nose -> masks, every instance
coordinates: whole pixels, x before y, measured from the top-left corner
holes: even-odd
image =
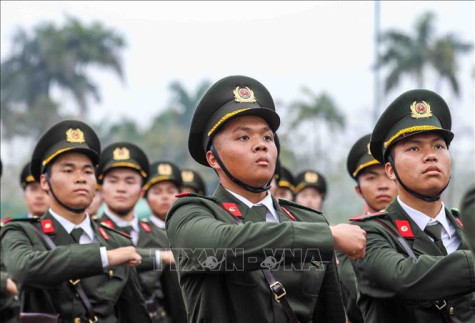
[[[266,142],[263,138],[259,138],[254,146],[254,151],[257,152],[262,151],[267,152],[268,150],[268,142]]]
[[[76,182],[79,183],[86,183],[86,179],[84,173],[82,171],[78,171],[76,176]]]
[[[429,150],[424,156],[424,161],[425,163],[430,162],[436,162],[438,161],[437,156],[434,152],[433,150]]]

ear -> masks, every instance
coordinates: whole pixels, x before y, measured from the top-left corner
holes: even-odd
[[[42,189],[48,192],[49,192],[49,185],[47,179],[46,181],[46,176],[45,174],[41,174],[40,177],[40,184]]]
[[[221,168],[218,163],[217,160],[214,155],[211,151],[212,150],[208,150],[206,153],[206,157],[207,161],[211,168],[212,168],[215,170],[221,169]]]
[[[356,193],[362,198],[363,198],[363,197],[360,186],[358,185],[357,184],[354,188]]]
[[[384,164],[386,175],[392,180],[396,180],[396,176],[394,172],[392,165],[388,162]]]

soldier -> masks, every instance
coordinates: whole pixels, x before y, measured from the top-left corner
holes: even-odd
[[[182,182],[180,190],[180,192],[191,192],[196,193],[200,195],[206,195],[206,187],[204,182],[202,178],[199,174],[199,173],[193,170],[189,169],[182,169],[181,172],[181,178]]]
[[[283,166],[279,167],[278,175],[276,178],[276,189],[274,195],[276,199],[286,199],[292,201],[294,198],[295,182],[293,177],[289,170]]]
[[[106,226],[116,229],[130,235],[133,245],[137,247],[137,251],[142,257],[143,261],[137,268],[143,292],[145,297],[148,310],[154,322],[167,322],[168,316],[164,308],[164,304],[160,302],[163,297],[159,281],[154,282],[149,279],[150,275],[160,278],[162,265],[166,265],[173,261],[173,256],[170,251],[162,250],[165,239],[157,230],[153,230],[149,222],[136,216],[134,210],[136,204],[143,195],[143,188],[147,181],[150,169],[150,165],[147,157],[141,148],[131,143],[125,142],[119,142],[110,145],[104,149],[101,155],[101,161],[96,171],[97,177],[102,186],[102,193],[106,208],[99,221]]]
[[[418,89],[403,93],[390,104],[378,121],[371,136],[370,149],[375,159],[384,164],[387,175],[396,182],[399,196],[382,212],[352,219],[367,231],[366,258],[353,262],[360,296],[358,303],[366,322],[475,322],[475,307],[472,306],[475,298],[474,260],[463,234],[463,229],[439,198],[450,182],[451,162],[448,147],[452,139],[450,110],[441,96],[429,90]]]
[[[165,223],[166,215],[179,192],[179,188],[185,185],[190,188],[204,193],[203,182],[199,180],[197,175],[194,171],[184,172],[179,170],[177,166],[172,163],[164,161],[157,161],[152,164],[150,170],[150,176],[148,182],[144,187],[146,200],[152,212],[150,219],[150,224],[153,230],[161,237],[159,246],[169,250],[169,244],[165,229]],[[163,294],[161,298],[167,312],[171,314],[172,322],[187,322],[186,312],[178,281],[178,276],[174,264],[174,258],[171,263],[163,269],[161,277],[153,277],[153,272],[147,277],[151,284],[161,283]],[[181,181],[184,177],[186,185]]]
[[[466,236],[469,242],[472,251],[475,252],[475,184],[473,184],[465,193],[462,199],[461,206],[462,221],[465,227]]]
[[[316,171],[311,170],[307,170],[300,173],[296,176],[295,183],[295,199],[296,203],[303,205],[307,207],[312,208],[319,211],[322,209],[324,199],[327,193],[327,188],[326,181],[323,175]]]
[[[372,156],[369,147],[371,133],[362,137],[352,146],[347,159],[347,169],[349,174],[356,182],[355,191],[364,201],[365,209],[364,216],[372,214],[386,208],[389,204],[397,195],[397,187],[395,181],[390,179],[386,174],[383,165]],[[349,320],[353,323],[364,321],[356,302],[357,298],[357,291],[354,271],[350,260],[343,254],[337,253],[339,264],[338,268],[342,283],[342,294],[346,312]]]
[[[86,208],[86,212],[96,221],[97,221],[97,213],[103,204],[104,201],[101,190],[101,186],[98,182],[98,184],[96,184],[95,194],[92,203]]]
[[[24,200],[27,207],[28,211],[27,217],[40,217],[48,210],[49,206],[49,196],[47,192],[41,188],[40,184],[32,175],[30,169],[30,163],[27,163],[24,167],[21,173],[20,178],[20,184],[24,192]]]
[[[231,76],[218,81],[205,94],[194,113],[189,135],[188,146],[191,156],[198,162],[215,170],[221,183],[212,197],[206,197],[190,193],[176,201],[167,215],[167,231],[177,264],[181,287],[190,322],[281,322],[289,320],[293,322],[345,322],[344,310],[342,305],[334,255],[335,248],[348,252],[354,258],[363,257],[364,235],[362,230],[355,231],[349,230],[351,225],[343,224],[331,227],[321,213],[286,200],[277,201],[268,193],[269,183],[274,174],[277,156],[274,134],[280,123],[271,95],[263,85],[254,79],[243,76]]]
[[[34,321],[42,319],[46,316],[51,320],[61,320],[66,322],[111,321],[149,321],[144,302],[139,286],[135,269],[130,267],[139,264],[141,259],[127,238],[112,230],[95,224],[85,212],[86,207],[91,203],[96,183],[94,169],[99,160],[100,143],[94,131],[87,125],[79,121],[65,120],[54,125],[41,137],[34,150],[31,163],[32,175],[40,180],[41,187],[49,192],[50,200],[50,208],[41,219],[36,218],[13,220],[6,224],[2,231],[2,249],[6,266],[8,270],[19,284],[24,319]]]

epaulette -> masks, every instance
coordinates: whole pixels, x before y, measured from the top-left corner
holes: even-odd
[[[19,218],[8,218],[2,223],[6,224],[10,222],[39,222],[40,220],[40,218],[38,217],[21,217]]]
[[[102,236],[103,234],[104,239],[108,240],[108,237],[106,238],[103,233],[105,231],[103,231],[99,229],[104,228],[108,230],[119,234],[129,239],[131,239],[131,237],[130,235],[126,233],[110,227],[108,225],[101,222],[99,227],[98,228],[101,234]]]
[[[139,220],[139,223],[141,227],[142,227],[145,232],[150,233],[152,230],[150,226],[149,227],[149,223],[148,219],[143,219]]]
[[[459,219],[461,216],[461,211],[457,208],[451,208],[450,210],[453,216],[457,219]]]
[[[366,214],[350,218],[349,221],[356,222],[354,221],[361,222],[371,219],[378,218],[382,218],[388,214],[388,212],[384,210],[385,211],[375,212],[377,213]]]
[[[187,197],[195,197],[207,199],[216,203],[218,203],[218,202],[214,197],[202,195],[192,192],[184,192],[182,193],[177,194],[174,196],[178,198]]]
[[[323,215],[323,213],[319,211],[302,205],[286,199],[279,199],[278,201],[280,206],[284,205],[284,206],[286,205],[306,210]]]

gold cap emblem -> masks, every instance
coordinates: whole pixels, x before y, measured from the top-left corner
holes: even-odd
[[[306,182],[311,183],[316,183],[318,180],[318,174],[314,172],[306,172],[304,177]]]
[[[240,88],[239,86],[235,88],[233,92],[234,96],[234,100],[239,103],[248,102],[252,103],[257,101],[256,100],[254,93],[249,87]]]
[[[189,171],[182,171],[181,175],[182,177],[183,182],[192,182],[194,180],[194,176],[193,172]]]
[[[171,165],[167,164],[159,164],[157,170],[158,170],[158,174],[161,175],[169,176],[172,175],[172,169]]]
[[[78,128],[75,129],[69,128],[66,133],[66,141],[72,143],[83,143],[85,142],[84,133]]]
[[[130,159],[130,151],[125,147],[117,147],[113,152],[113,159],[116,160],[126,160]]]
[[[431,108],[429,104],[425,101],[419,102],[414,101],[410,107],[411,111],[411,117],[416,119],[423,118],[428,118],[432,116]]]

